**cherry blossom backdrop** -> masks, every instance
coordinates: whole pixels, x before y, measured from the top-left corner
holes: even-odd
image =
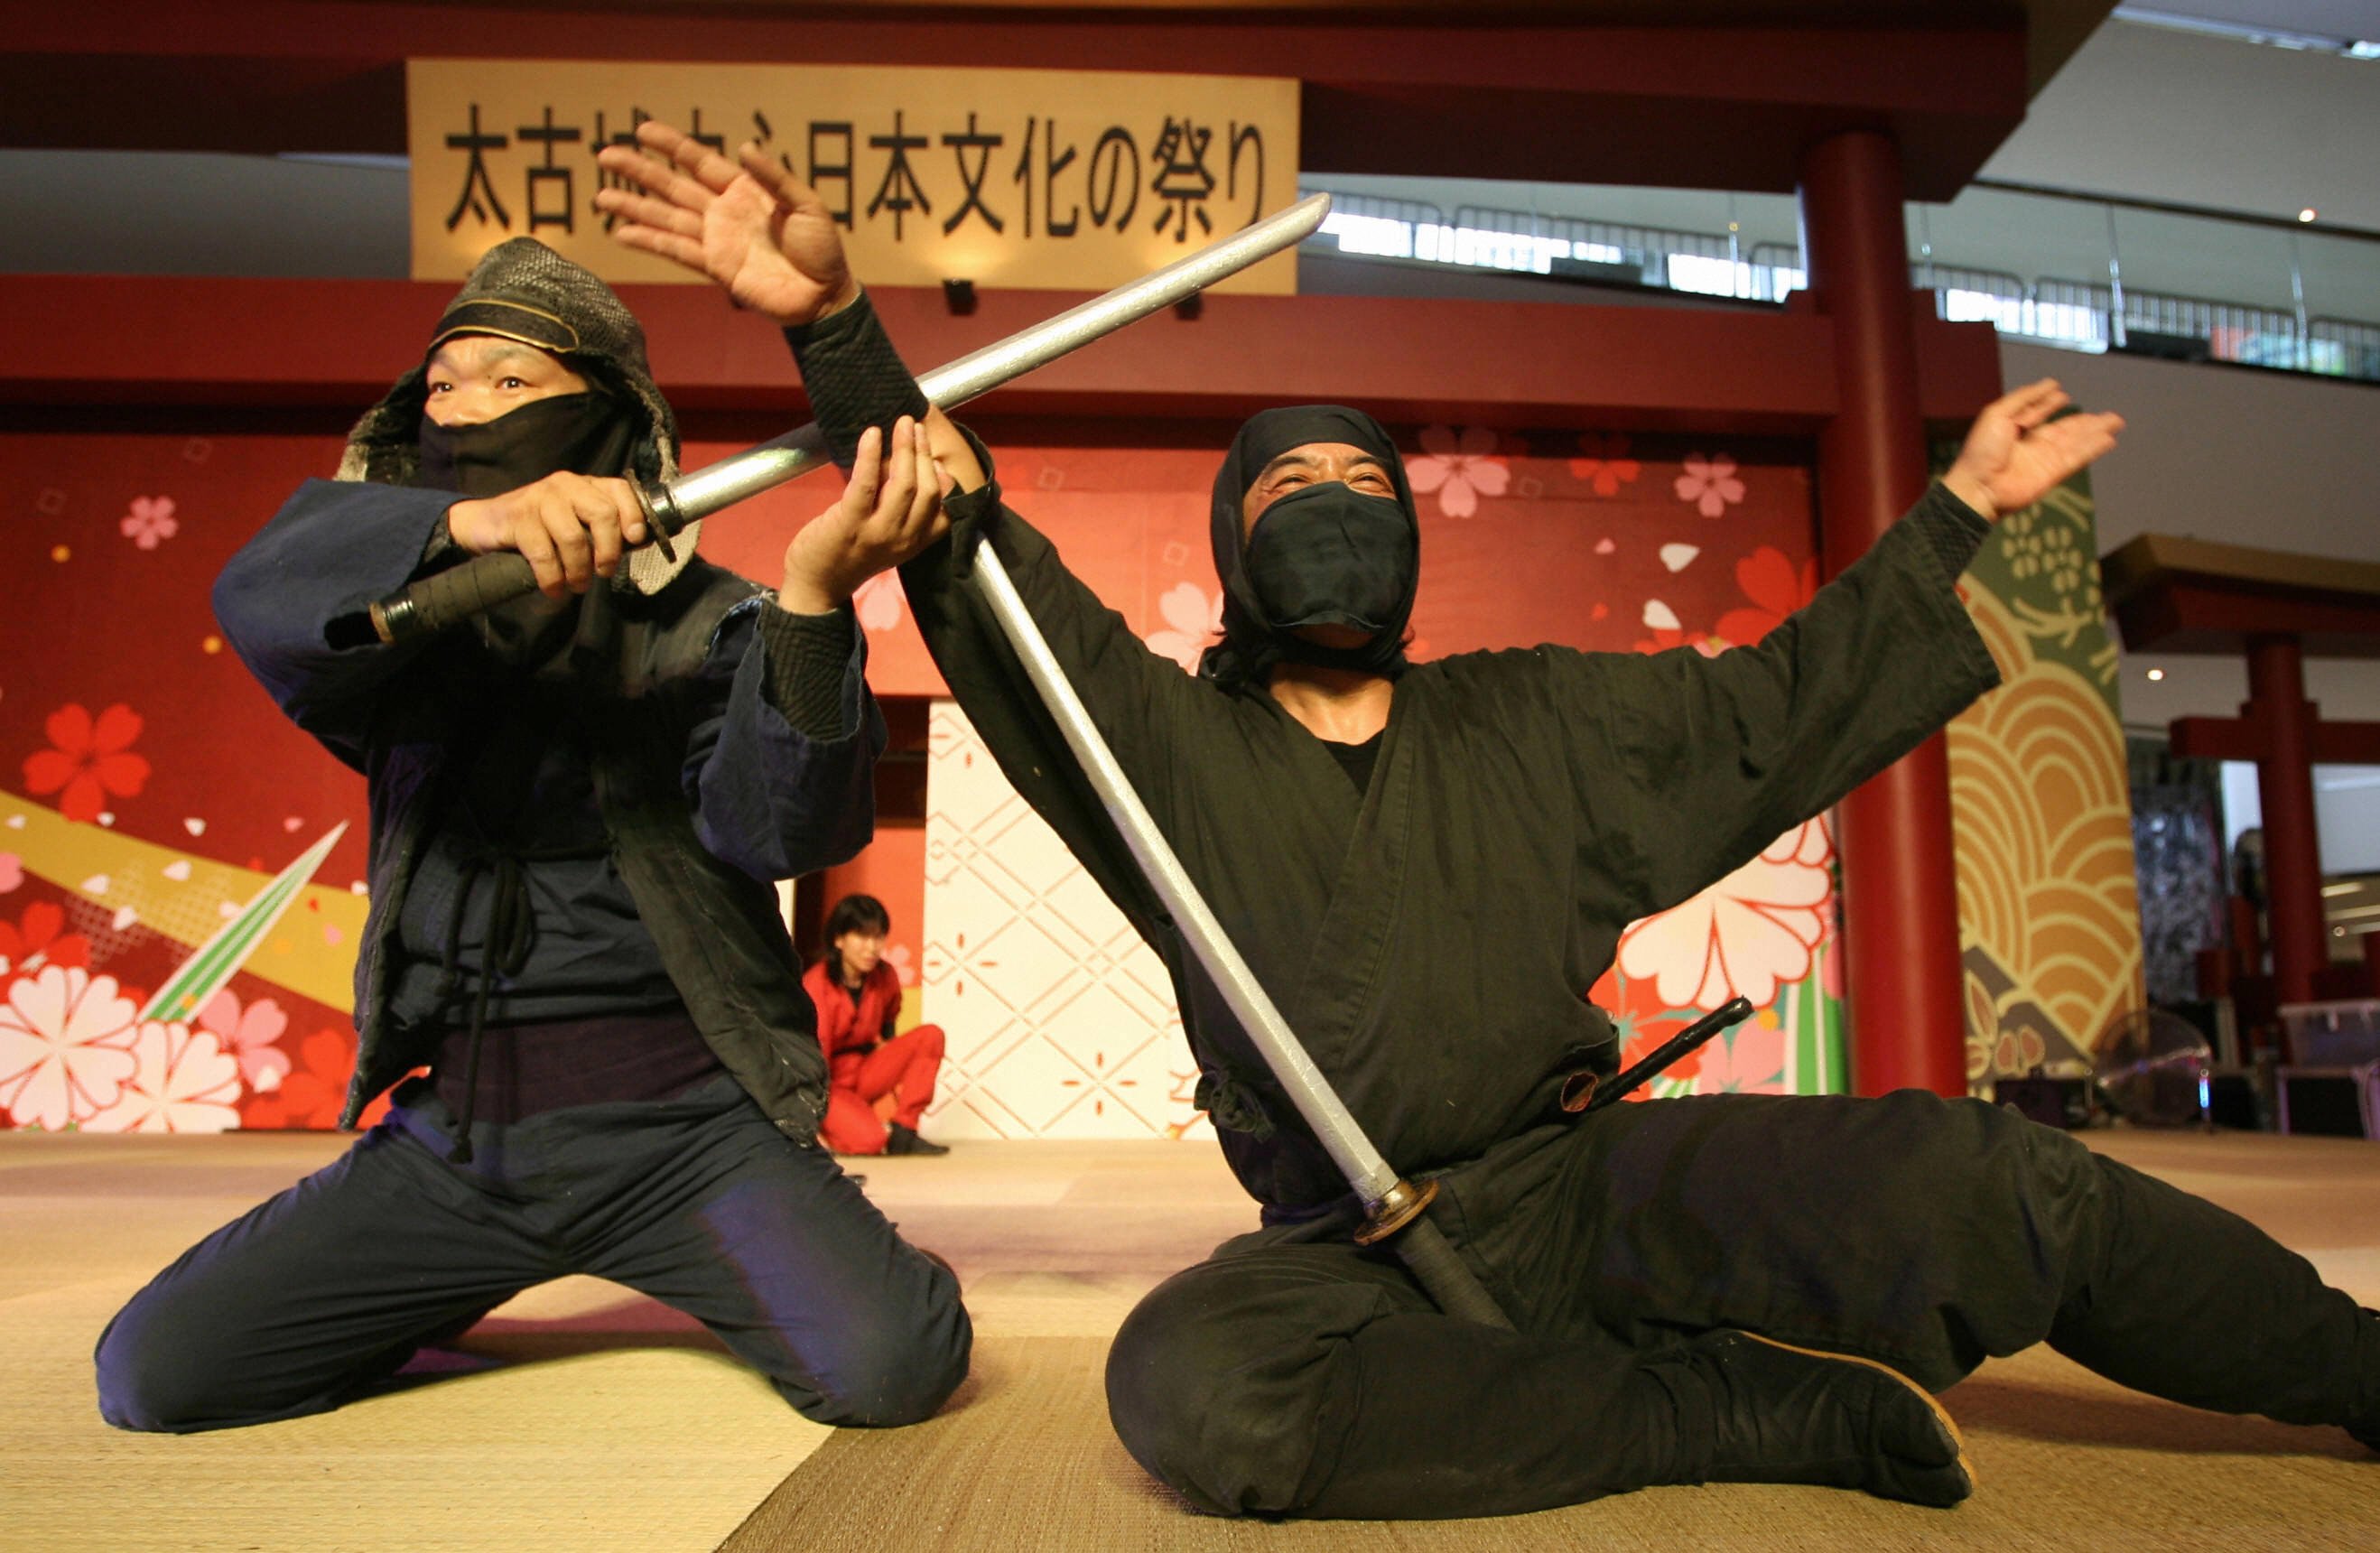
[[[336,462],[334,433],[0,433],[0,565],[12,582],[0,616],[0,1108],[11,1127],[169,1130],[330,1126],[354,1053],[346,982],[364,913],[362,783],[283,720],[222,642],[206,600],[214,573],[299,480]],[[1758,639],[1814,588],[1812,493],[1797,444],[1427,426],[1397,429],[1424,511],[1425,554],[1415,656],[1553,640],[1598,650],[1713,650]],[[1761,1008],[1754,1020],[1658,1082],[1661,1091],[1840,1087],[1831,835],[1819,820],[1789,834],[1706,895],[1633,928],[1597,993],[1641,1049],[1738,990]],[[1157,449],[1082,445],[1055,428],[990,427],[1011,503],[1050,530],[1077,569],[1158,649],[1191,661],[1219,607],[1206,541],[1207,487],[1227,427]],[[791,528],[833,494],[819,483],[776,494],[705,530],[712,558],[767,580]],[[880,695],[929,697],[941,689],[889,579],[857,601]],[[910,830],[858,867],[895,905],[894,953],[914,981],[926,963],[920,836]],[[690,464],[724,455],[737,443],[692,444]]]

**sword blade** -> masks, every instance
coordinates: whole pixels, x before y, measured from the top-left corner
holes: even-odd
[[[1330,208],[1328,194],[1315,194],[1176,261],[927,373],[917,381],[927,399],[939,407],[952,409],[1149,314],[1165,308],[1299,242],[1318,229]],[[511,552],[485,555],[418,582],[353,615],[331,622],[327,636],[335,646],[399,641],[435,633],[488,608],[535,590],[534,576],[526,561]],[[703,467],[638,491],[662,543],[690,524],[830,463],[822,434],[814,422]]]
[[[1171,306],[1311,236],[1328,213],[1330,197],[1318,193],[1176,261],[920,376],[917,384],[929,403],[949,411],[1144,317]],[[811,470],[827,460],[825,446],[815,423],[669,481],[651,504],[681,523],[696,521]]]

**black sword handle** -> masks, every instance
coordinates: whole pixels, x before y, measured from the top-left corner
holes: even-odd
[[[1607,1084],[1599,1086],[1584,1110],[1589,1114],[1622,1098],[1722,1031],[1750,1016],[1754,1010],[1748,1000],[1738,996],[1697,1021]]]
[[[1451,1316],[1502,1329],[1513,1330],[1513,1325],[1426,1212],[1397,1231],[1390,1244],[1440,1309]]]
[[[400,642],[433,635],[485,611],[538,589],[534,571],[528,560],[516,552],[501,551],[482,554],[412,584],[358,612],[333,619],[325,628],[326,642],[334,649]],[[657,483],[634,487],[654,542],[668,555],[670,540],[684,525],[666,486]]]

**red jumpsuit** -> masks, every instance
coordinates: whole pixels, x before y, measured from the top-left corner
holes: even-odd
[[[914,1132],[933,1098],[935,1079],[943,1057],[944,1037],[938,1025],[922,1025],[896,1037],[893,1032],[901,1001],[900,978],[892,965],[880,962],[866,977],[855,999],[821,960],[808,970],[803,982],[817,1008],[819,1036],[829,1065],[829,1097],[821,1134],[832,1151],[844,1154],[882,1154],[889,1137],[888,1122],[879,1119],[873,1102],[898,1088],[899,1101],[889,1120]]]

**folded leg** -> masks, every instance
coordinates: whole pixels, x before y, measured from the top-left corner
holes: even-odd
[[[1394,1260],[1342,1243],[1229,1250],[1165,1281],[1126,1319],[1111,1349],[1106,1379],[1111,1418],[1122,1440],[1147,1470],[1211,1513],[1355,1518],[1434,1518],[1524,1512],[1656,1484],[1730,1480],[1803,1482],[1851,1486],[1933,1505],[1956,1502],[1970,1487],[1956,1436],[1923,1392],[1888,1370],[1717,1332],[1639,1353],[1597,1332],[1564,1339],[1495,1329],[1439,1315]]]
[[[555,1275],[541,1251],[497,1215],[490,1215],[453,1169],[391,1121],[371,1131],[342,1158],[210,1235],[164,1270],[112,1319],[97,1344],[95,1358],[101,1414],[118,1428],[182,1433],[240,1426],[322,1412],[388,1377],[424,1342],[455,1332],[523,1288]]]

